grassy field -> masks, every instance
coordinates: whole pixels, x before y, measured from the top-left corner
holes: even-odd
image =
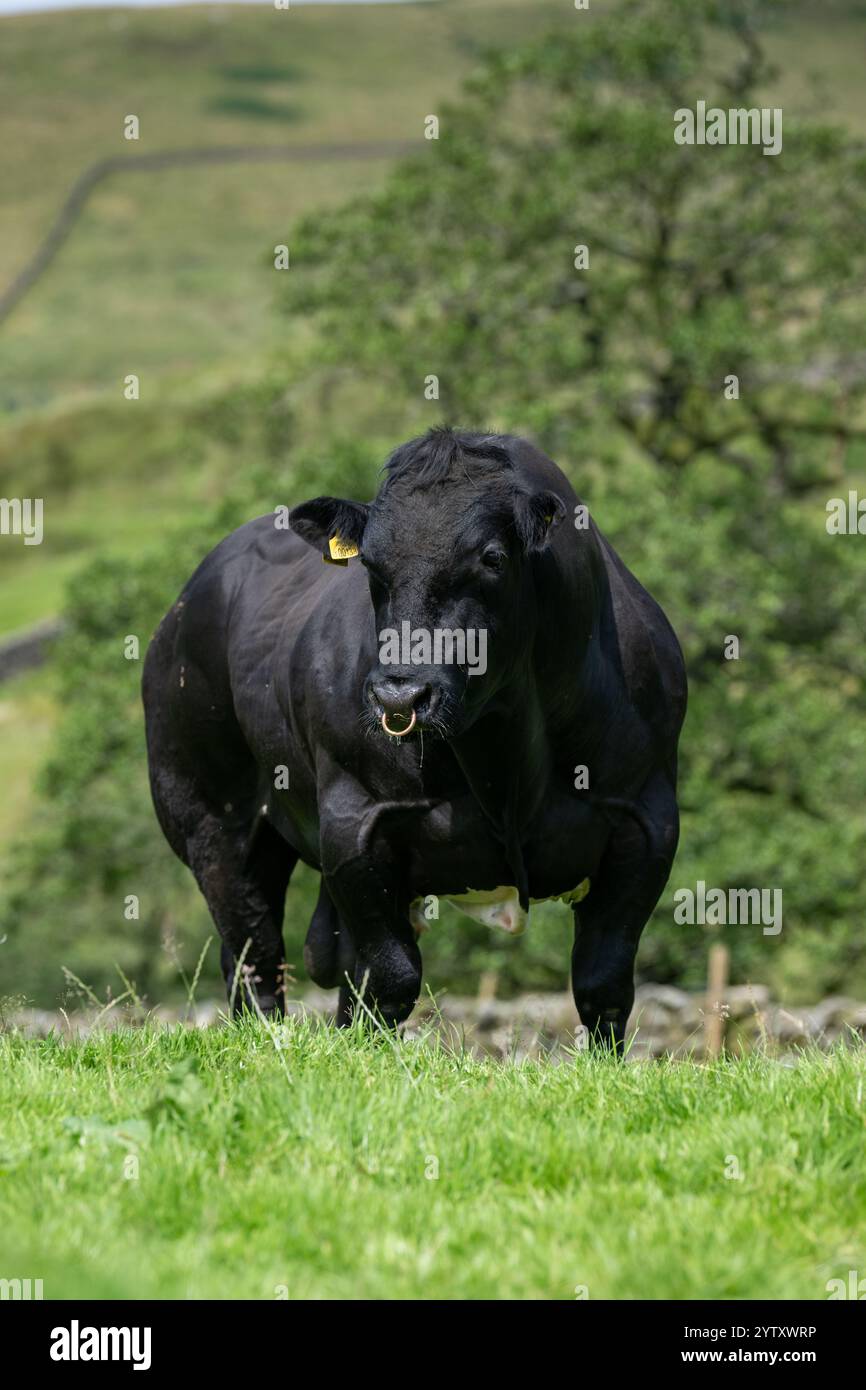
[[[0,177],[12,196],[0,211],[0,286],[5,286],[31,255],[77,176],[96,159],[198,148],[422,140],[424,117],[455,93],[476,62],[480,46],[525,38],[542,17],[561,11],[551,0],[447,0],[443,4],[276,11],[265,6],[34,15],[2,20],[0,66],[5,100],[16,113],[16,137],[0,149]],[[339,202],[380,182],[388,162],[345,160],[334,163],[219,165],[113,175],[98,187],[56,262],[0,330],[0,409],[33,408],[56,400],[114,389],[128,370],[156,379],[273,348],[285,331],[274,312],[273,246],[286,241],[298,216]],[[140,140],[122,138],[127,113],[140,118]]]
[[[294,1020],[273,1037],[257,1022],[203,1032],[127,1030],[81,1042],[0,1040],[0,1224],[4,1233],[4,1276],[44,1278],[45,1297],[548,1299],[826,1298],[826,1280],[866,1266],[863,1052],[806,1055],[789,1067],[758,1057],[701,1067],[685,1063],[623,1065],[579,1053],[569,1065],[483,1063],[421,1043],[352,1035]]]

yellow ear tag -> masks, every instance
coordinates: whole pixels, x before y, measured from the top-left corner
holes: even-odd
[[[332,537],[329,541],[329,555],[323,555],[323,560],[328,563],[347,564],[349,559],[358,556],[359,552],[357,545],[349,541],[344,541],[337,537]]]

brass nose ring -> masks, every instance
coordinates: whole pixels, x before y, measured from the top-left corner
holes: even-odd
[[[383,730],[389,735],[393,737],[403,737],[410,733],[415,726],[417,717],[414,709],[412,709],[410,722],[404,729],[397,731],[390,728],[388,724],[388,717],[387,713],[383,713],[381,723]]]

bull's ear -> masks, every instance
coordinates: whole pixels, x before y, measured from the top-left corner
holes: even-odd
[[[535,553],[544,549],[548,543],[554,527],[559,524],[566,514],[566,506],[558,495],[549,491],[534,494],[520,494],[515,500],[515,524],[518,535],[527,553]]]
[[[323,559],[329,562],[346,564],[349,558],[358,555],[370,508],[366,504],[330,497],[320,497],[299,505],[289,514],[289,524],[300,537],[322,552]]]

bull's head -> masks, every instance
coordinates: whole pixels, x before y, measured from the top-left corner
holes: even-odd
[[[532,580],[532,559],[547,548],[552,530],[565,514],[565,504],[555,492],[530,486],[514,464],[510,438],[460,433],[439,429],[398,449],[386,464],[386,478],[375,500],[368,505],[324,496],[302,504],[290,513],[293,530],[330,560],[345,561],[355,557],[366,568],[378,639],[378,657],[366,678],[363,695],[367,717],[391,735],[401,737],[428,727],[446,737],[465,730],[529,662],[537,608]]]

